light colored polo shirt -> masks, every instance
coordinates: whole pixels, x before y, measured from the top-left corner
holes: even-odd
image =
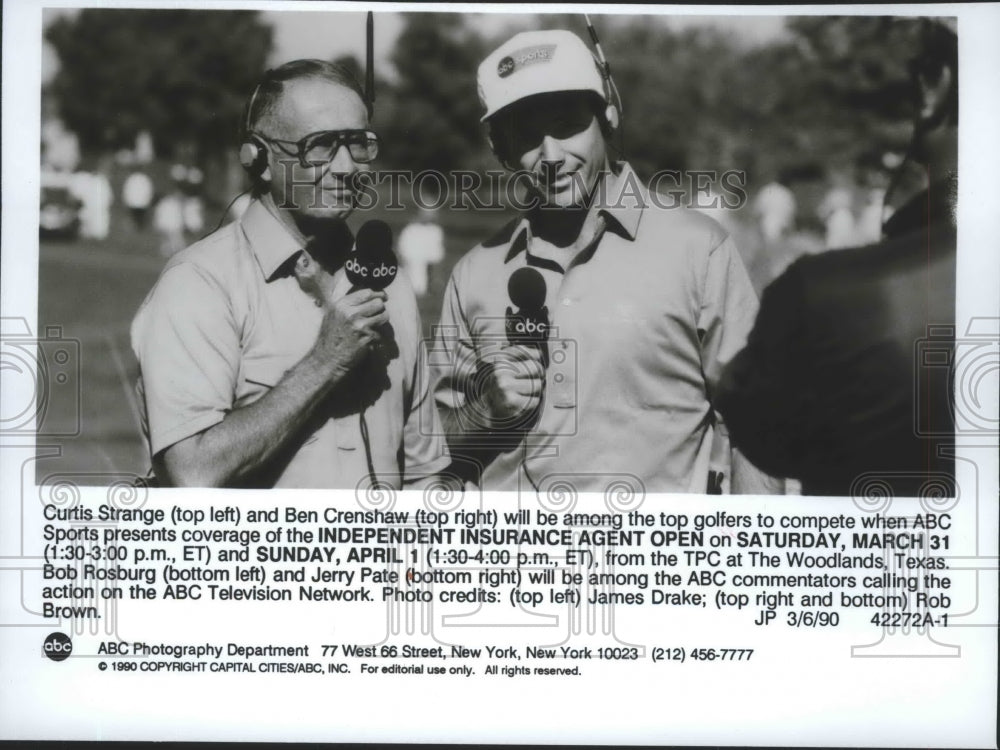
[[[303,246],[260,201],[254,201],[242,218],[172,257],[132,322],[132,345],[141,366],[140,387],[151,456],[222,421],[229,411],[253,403],[278,382],[310,350],[317,338],[324,313],[286,271]],[[302,441],[274,467],[262,483],[280,487],[355,488],[369,477],[369,454],[378,478],[393,485],[442,470],[449,462],[425,371],[419,316],[413,291],[400,273],[387,290],[389,315],[397,347],[383,346],[392,357],[384,369],[356,372],[313,414]],[[335,277],[335,296],[345,296],[351,287],[341,268]]]
[[[566,483],[581,491],[604,491],[619,482],[657,492],[706,492],[718,422],[710,398],[724,365],[742,348],[757,311],[757,298],[732,241],[715,221],[689,209],[658,207],[631,168],[623,164],[589,219],[597,228],[595,239],[564,267],[558,258],[533,239],[528,215],[507,225],[497,236],[473,249],[459,261],[447,286],[438,336],[430,355],[438,382],[435,395],[439,408],[450,411],[460,424],[477,424],[470,392],[478,364],[506,345],[504,318],[509,305],[507,281],[516,269],[532,265],[545,279],[551,328],[548,345],[550,358],[537,425],[512,448],[509,444],[483,470],[484,489],[547,491]],[[474,437],[484,447],[497,433]]]

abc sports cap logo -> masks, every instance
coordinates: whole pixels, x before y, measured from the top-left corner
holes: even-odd
[[[521,99],[538,94],[568,91],[592,91],[606,100],[603,80],[593,56],[581,39],[571,32],[563,30],[521,32],[514,36],[485,59],[479,66],[477,80],[480,97],[485,113],[480,121],[485,121],[505,107]]]
[[[500,78],[505,78],[510,75],[516,70],[532,64],[551,62],[553,52],[555,48],[554,43],[523,48],[515,51],[501,59],[497,67],[497,73]]]

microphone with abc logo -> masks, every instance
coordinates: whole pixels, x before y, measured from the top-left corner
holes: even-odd
[[[374,219],[362,225],[357,234],[355,245],[345,264],[345,274],[355,289],[364,288],[379,291],[390,285],[395,279],[398,272],[398,262],[392,248],[393,237],[391,228],[383,221]]]
[[[365,289],[381,292],[394,281],[398,272],[398,262],[392,248],[393,237],[391,229],[384,221],[373,219],[363,224],[358,231],[353,248],[344,265],[346,275],[352,286],[352,290]],[[354,387],[350,389],[355,406],[359,407],[358,412],[369,478],[372,487],[383,486],[377,475],[373,459],[369,429],[365,415],[366,408],[374,403],[381,394],[390,384],[384,369],[386,360],[398,355],[398,348],[394,345],[391,322],[382,326],[383,346],[379,347],[381,366],[355,371]],[[386,342],[392,342],[392,346],[386,349]],[[372,363],[372,357],[368,356],[367,362]]]
[[[536,269],[528,267],[521,267],[513,273],[508,282],[508,295],[514,307],[506,307],[505,330],[508,343],[536,347],[540,350],[542,366],[547,369],[549,361],[548,353],[549,315],[545,302],[546,296],[546,284],[544,279]]]
[[[546,294],[546,282],[536,269],[522,266],[509,277],[507,289],[512,306],[506,306],[505,321],[505,334],[508,344],[534,348],[539,351],[542,368],[547,369],[549,362],[548,352],[549,312],[545,304]],[[483,422],[491,430],[503,430],[498,437],[513,436],[531,430],[538,419],[541,403],[530,409],[499,421],[493,414],[484,415]],[[470,389],[472,403],[477,403],[481,394],[490,387],[496,366],[511,367],[510,363],[503,359],[495,361],[480,361]],[[504,450],[512,449],[517,441],[509,445],[497,446]]]

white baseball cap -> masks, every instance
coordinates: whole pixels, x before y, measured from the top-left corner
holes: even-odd
[[[582,41],[572,32],[564,30],[525,31],[517,34],[488,56],[479,66],[477,76],[479,96],[486,111],[480,121],[485,121],[503,108],[521,99],[538,94],[567,91],[592,91],[607,101],[603,80],[594,57]]]

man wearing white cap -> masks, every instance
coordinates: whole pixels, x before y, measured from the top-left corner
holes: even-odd
[[[457,263],[446,291],[433,364],[439,379],[436,394],[457,468],[470,468],[485,489],[547,491],[560,481],[579,491],[604,491],[622,484],[658,492],[768,491],[767,479],[729,449],[724,426],[719,422],[710,397],[723,364],[742,346],[757,309],[755,294],[732,241],[716,222],[691,210],[658,208],[628,163],[611,163],[606,145],[621,119],[610,78],[581,40],[567,30],[520,33],[490,55],[478,68],[478,84],[493,151],[506,168],[528,174],[535,205]],[[511,343],[510,321],[528,306],[527,319],[543,325],[548,336],[529,344]]]

